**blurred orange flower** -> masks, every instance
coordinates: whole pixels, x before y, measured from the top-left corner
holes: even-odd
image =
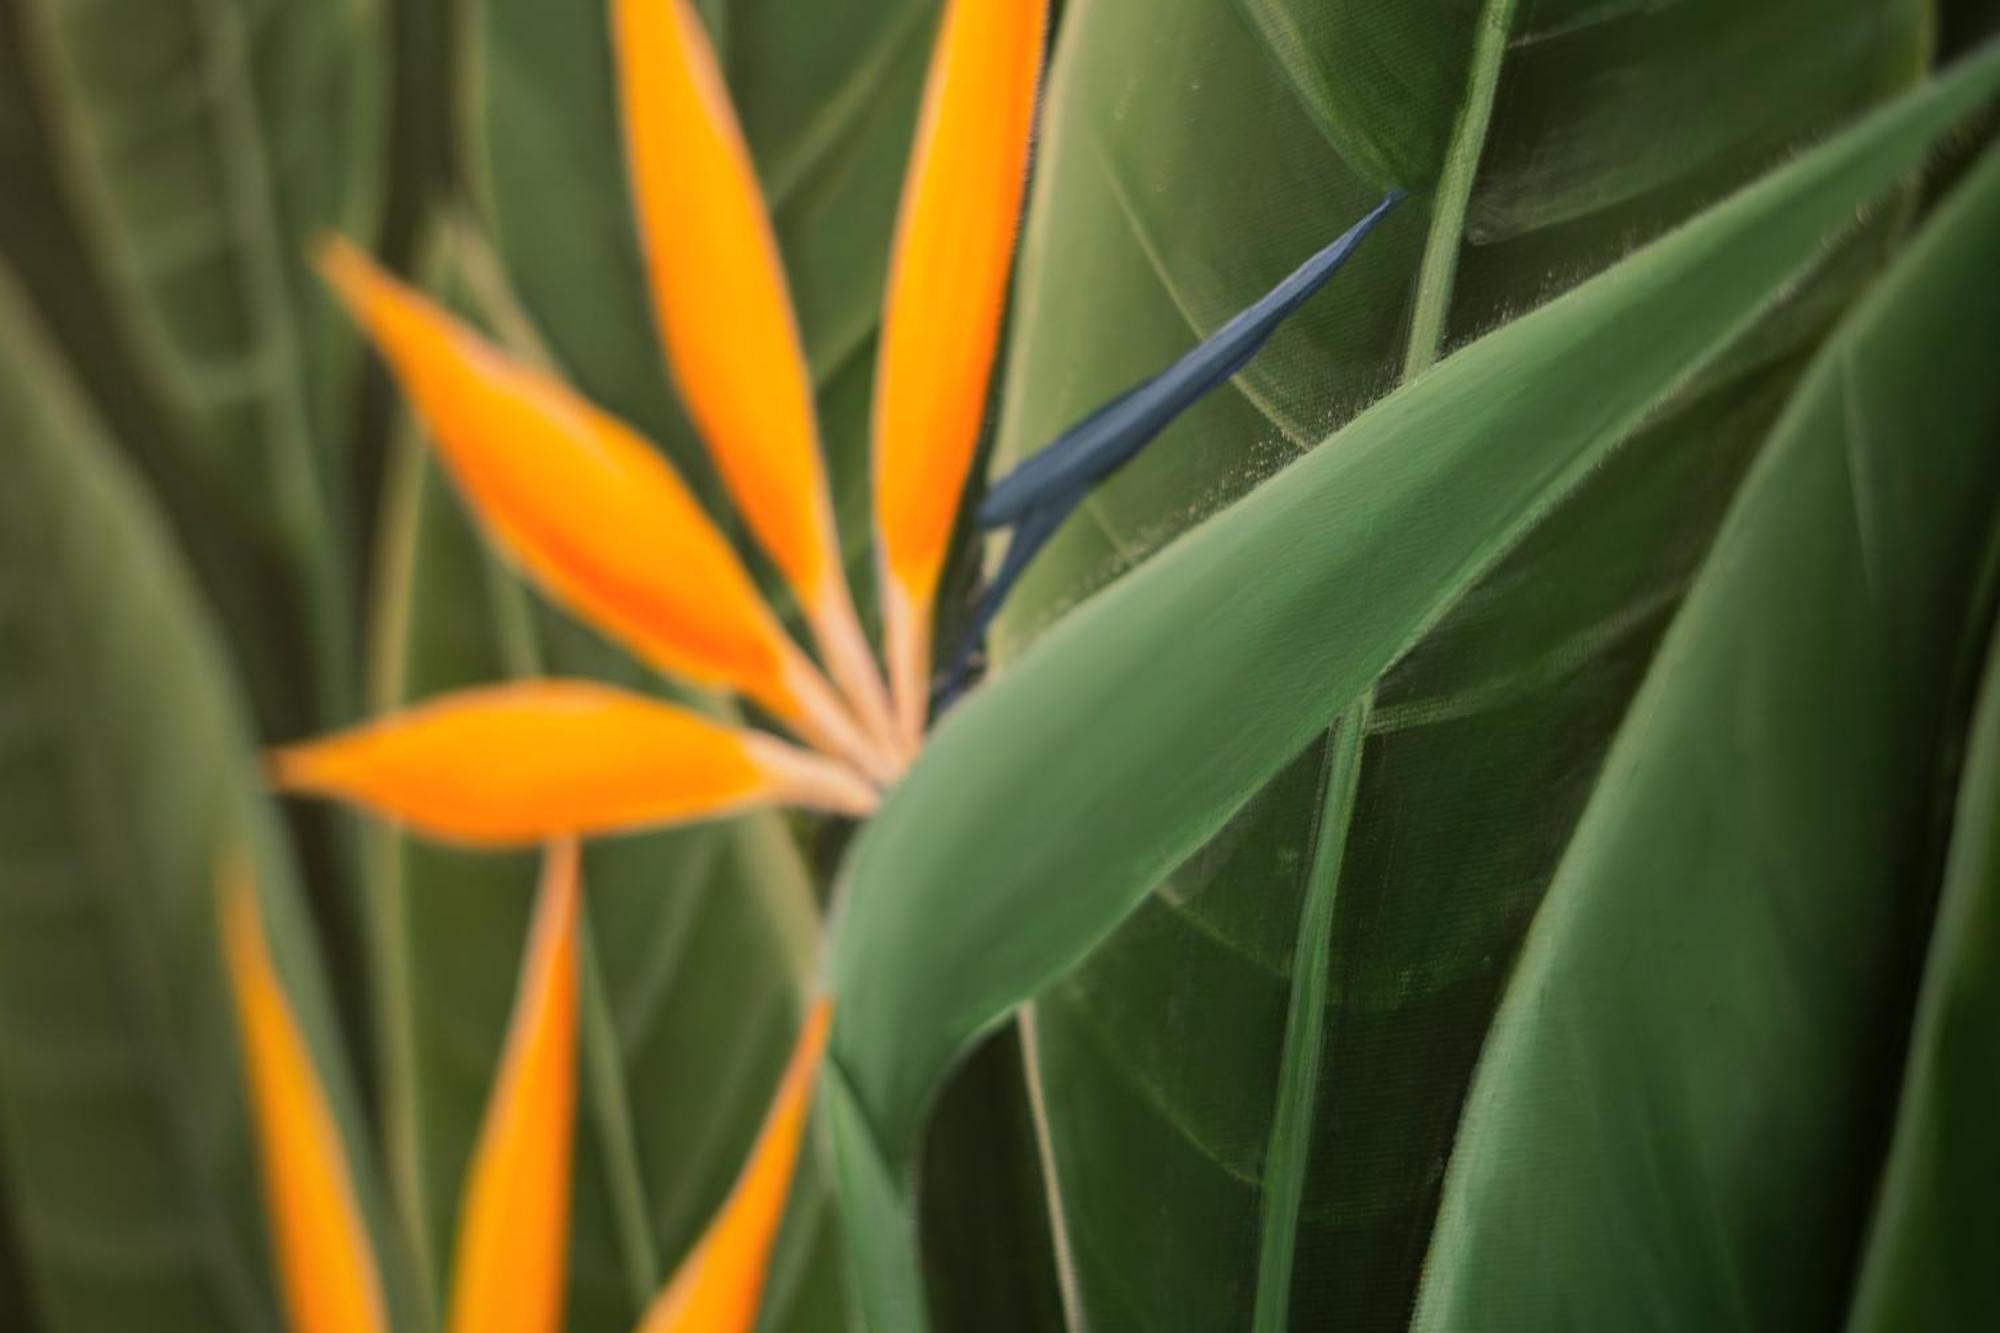
[[[340,240],[323,247],[321,271],[391,366],[488,541],[532,584],[666,675],[750,701],[790,738],[593,682],[531,680],[464,691],[274,755],[271,772],[282,790],[349,799],[434,837],[487,846],[550,845],[511,1024],[462,1206],[448,1323],[455,1330],[545,1332],[560,1324],[574,1099],[580,877],[574,838],[721,816],[780,803],[864,817],[919,747],[928,707],[934,600],[980,427],[1022,200],[1046,22],[1046,0],[950,0],[942,17],[895,236],[874,399],[872,485],[888,682],[861,628],[842,564],[807,368],[769,217],[714,55],[689,0],[609,0],[628,167],[667,366],[745,525],[797,599],[815,653],[794,642],[719,529],[653,445],[549,374],[515,360]],[[225,933],[287,1302],[298,1330],[380,1328],[380,1282],[352,1206],[340,1145],[263,940],[250,888],[225,889]],[[741,1333],[753,1324],[829,1021],[824,1000],[814,1006],[752,1156],[722,1211],[642,1320],[643,1333]]]

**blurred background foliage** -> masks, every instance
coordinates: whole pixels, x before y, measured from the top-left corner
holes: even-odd
[[[255,829],[288,967],[313,998],[307,1025],[382,1173],[363,1187],[408,1308],[435,1305],[457,1192],[504,1023],[533,874],[525,861],[416,846],[323,808],[273,808],[256,792],[254,750],[468,682],[549,669],[646,685],[592,634],[538,603],[484,552],[395,398],[303,265],[315,233],[349,234],[642,427],[719,511],[719,486],[668,386],[643,294],[599,0],[0,0],[0,430],[10,436],[0,539],[0,1319],[7,1329],[260,1328],[275,1322],[208,919],[206,847],[219,828]],[[1898,205],[1874,213],[1374,684],[1361,741],[1330,731],[1152,894],[1110,940],[962,1065],[932,1115],[920,1176],[924,1264],[939,1329],[1232,1328],[1254,1309],[1303,1328],[1402,1328],[1415,1308],[1475,1070],[1512,970],[1632,701],[1809,362],[1990,132],[1964,131]],[[1003,662],[1067,609],[1249,489],[1433,360],[1573,287],[1994,32],[1995,0],[1522,1],[1074,0],[1061,4],[992,451],[1003,468],[1236,312],[1393,185],[1417,191],[1330,291],[1090,503],[1034,567],[997,635]],[[583,1106],[569,1327],[623,1330],[726,1190],[791,1039],[843,833],[770,815],[591,848]],[[770,201],[800,315],[857,590],[869,588],[865,433],[880,294],[936,0],[701,0]],[[1855,1047],[1838,1231],[1859,1254],[1911,1037],[1940,873],[1964,899],[1966,970],[1991,932],[1992,848],[1948,841],[1991,596],[1968,538],[1966,610],[1938,613],[1907,753],[1880,780],[1908,806],[1891,834],[1895,909],[1851,921],[1878,943]],[[789,1217],[763,1327],[845,1327],[839,1242],[822,1172],[806,1169]],[[1273,1293],[1261,1221],[1274,1190],[1298,1209],[1289,1282]],[[1314,1041],[1304,1139],[1277,1127],[1299,1031]],[[1845,1274],[1810,1307],[1746,1296],[1741,1318],[1838,1318]],[[1485,70],[1492,121],[1466,160],[1461,111]],[[1329,788],[1351,793],[1331,877],[1325,872]],[[1297,978],[1325,971],[1303,1027]],[[1513,10],[1498,59],[1481,23]],[[953,586],[977,576],[970,540]]]

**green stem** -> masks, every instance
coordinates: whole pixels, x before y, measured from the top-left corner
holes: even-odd
[[[417,1057],[413,1005],[413,977],[405,917],[402,837],[391,829],[377,827],[367,837],[366,915],[374,962],[374,1017],[384,1105],[384,1134],[393,1193],[416,1259],[417,1290],[426,1312],[438,1309],[425,1177],[419,1162]],[[418,524],[426,482],[423,445],[405,419],[395,430],[382,503],[376,584],[370,600],[374,615],[368,630],[367,699],[371,713],[387,713],[405,702],[413,572]]]
[[[1257,1294],[1251,1323],[1255,1333],[1282,1333],[1287,1328],[1299,1214],[1308,1171],[1331,960],[1331,940],[1338,883],[1359,782],[1372,693],[1363,694],[1340,719],[1329,742],[1323,806],[1297,935],[1276,1105],[1266,1157]],[[1517,0],[1485,0],[1475,31],[1465,93],[1435,188],[1403,370],[1405,381],[1436,363],[1443,349],[1467,213],[1488,132]]]
[[[1323,805],[1295,942],[1289,1005],[1282,1049],[1277,1100],[1265,1163],[1258,1283],[1252,1322],[1253,1333],[1285,1333],[1288,1323],[1298,1220],[1310,1162],[1337,892],[1360,778],[1372,695],[1365,694],[1340,717],[1328,744]]]
[[[583,1060],[597,1127],[605,1148],[607,1185],[620,1241],[621,1257],[634,1307],[643,1310],[650,1304],[660,1284],[659,1253],[643,1183],[622,1057],[591,922],[587,912],[580,918]]]
[[[1057,1171],[1042,1079],[1037,1009],[1032,999],[1018,1010],[1016,1018],[1031,1122],[1034,1131],[1055,1260],[1059,1299],[1064,1316],[1063,1327],[1072,1333],[1088,1329],[1088,1325],[1076,1275],[1076,1265],[1060,1178]]]
[[[1467,210],[1489,129],[1498,81],[1513,23],[1516,0],[1485,0],[1476,28],[1465,99],[1460,108],[1433,197],[1431,222],[1425,245],[1403,373],[1405,381],[1428,368],[1442,353]]]

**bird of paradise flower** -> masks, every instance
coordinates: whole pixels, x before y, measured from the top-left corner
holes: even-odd
[[[338,240],[321,253],[322,272],[390,364],[489,542],[529,581],[664,674],[751,701],[790,738],[598,683],[542,679],[465,690],[272,757],[280,789],[351,800],[432,837],[476,845],[548,847],[507,1036],[461,1202],[447,1321],[454,1333],[555,1330],[562,1316],[574,1110],[580,893],[576,838],[718,817],[773,803],[865,817],[918,752],[932,707],[934,607],[981,425],[1025,184],[1046,23],[1046,0],[950,0],[941,21],[897,223],[874,391],[872,499],[887,682],[864,636],[841,560],[807,368],[770,221],[715,58],[689,0],[609,0],[626,152],[654,311],[673,379],[743,521],[796,600],[824,669],[790,637],[734,550],[664,457],[630,428],[540,369],[513,359]],[[357,1213],[340,1140],[261,930],[253,890],[237,870],[225,884],[223,925],[282,1291],[295,1329],[370,1333],[387,1327],[379,1273]],[[976,523],[1015,532],[942,688],[962,689],[985,626],[1020,569],[1088,491],[1197,398],[1240,368],[1280,321],[1330,277],[1397,198],[1393,196],[1174,366],[1106,405],[989,493]],[[744,1333],[754,1322],[831,1015],[824,998],[814,1003],[750,1157],[715,1219],[642,1318],[640,1333]]]

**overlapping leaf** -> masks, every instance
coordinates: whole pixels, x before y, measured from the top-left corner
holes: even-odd
[[[865,1118],[852,1147],[873,1149],[892,1173],[905,1166],[937,1077],[966,1040],[1087,953],[1173,868],[1455,607],[1602,466],[1636,455],[1620,449],[1663,395],[1714,361],[1855,217],[1919,160],[1926,146],[2000,84],[2000,56],[1988,50],[1977,62],[1911,95],[1580,288],[1462,351],[1361,416],[1286,472],[1071,616],[948,720],[854,849],[830,967],[838,1011],[833,1051]]]
[[[350,649],[344,539],[352,479],[341,436],[351,423],[354,346],[304,270],[302,246],[312,231],[332,226],[365,235],[373,226],[383,141],[379,6],[309,2],[272,7],[241,0],[175,0],[133,8],[20,0],[21,38],[56,150],[67,203],[147,389],[168,412],[183,475],[227,496],[243,517],[274,530],[306,607],[322,702],[339,712]]]
[[[1175,869],[1117,938],[1036,1007],[1049,1119],[1079,1288],[1101,1318],[1198,1329],[1255,1306],[1259,1325],[1401,1326],[1436,1204],[1440,1166],[1498,983],[1622,711],[1735,484],[1818,333],[1880,255],[1889,217],[1813,275],[1761,329],[1647,426],[1371,689],[1367,744],[1349,756],[1359,785],[1348,821],[1329,820],[1327,797],[1348,775],[1320,741],[1213,845]],[[1414,192],[1344,273],[1225,391],[1200,405],[1066,525],[1027,576],[995,643],[1003,658],[1190,521],[1243,491],[1403,374],[1572,285],[1919,72],[1925,6],[1906,2],[1755,6],[1393,5],[1095,3],[1076,8],[1055,73],[1039,215],[1032,221],[999,457],[1008,466],[1141,370],[1177,353],[1340,229],[1390,184]],[[1277,1123],[1282,1085],[1317,1065],[1317,1087],[1286,1127]],[[1135,1190],[1182,1200],[1156,1227],[1125,1217]],[[1322,962],[1327,979],[1310,1002],[1296,988]],[[1236,695],[1223,687],[1206,706],[1227,713]],[[1308,903],[1324,932],[1301,935]],[[1357,599],[1381,576],[1356,572]]]
[[[256,860],[264,921],[311,1057],[326,1081],[377,1251],[388,1257],[393,1302],[397,1251],[365,1167],[370,1159],[304,917],[253,790],[246,736],[200,608],[156,517],[24,315],[11,283],[0,291],[0,451],[8,481],[0,500],[0,665],[6,701],[0,732],[0,951],[0,1149],[9,1164],[9,1206],[26,1245],[27,1281],[42,1328],[267,1329],[275,1308],[233,1022],[217,944],[214,874],[225,848],[247,843]]]
[[[1930,929],[1937,792],[1957,684],[1985,645],[2000,477],[2000,396],[1986,367],[2000,332],[2000,306],[1980,279],[2000,261],[2000,155],[1990,155],[1818,354],[1759,459],[1624,722],[1508,980],[1460,1123],[1414,1326],[1428,1331],[1533,1324],[1795,1327],[1834,1325],[1842,1316],[1905,1040],[1912,966]]]
[[[1927,954],[1890,1153],[1885,1161],[1848,1322],[1856,1330],[1976,1326],[2000,1296],[1993,1264],[1996,1219],[1983,1200],[1985,1182],[1995,1179],[1994,1140],[1982,1131],[2000,1112],[2000,1086],[1990,1052],[2000,1017],[2000,799],[2000,643],[1989,651],[1955,807],[1951,847]]]

